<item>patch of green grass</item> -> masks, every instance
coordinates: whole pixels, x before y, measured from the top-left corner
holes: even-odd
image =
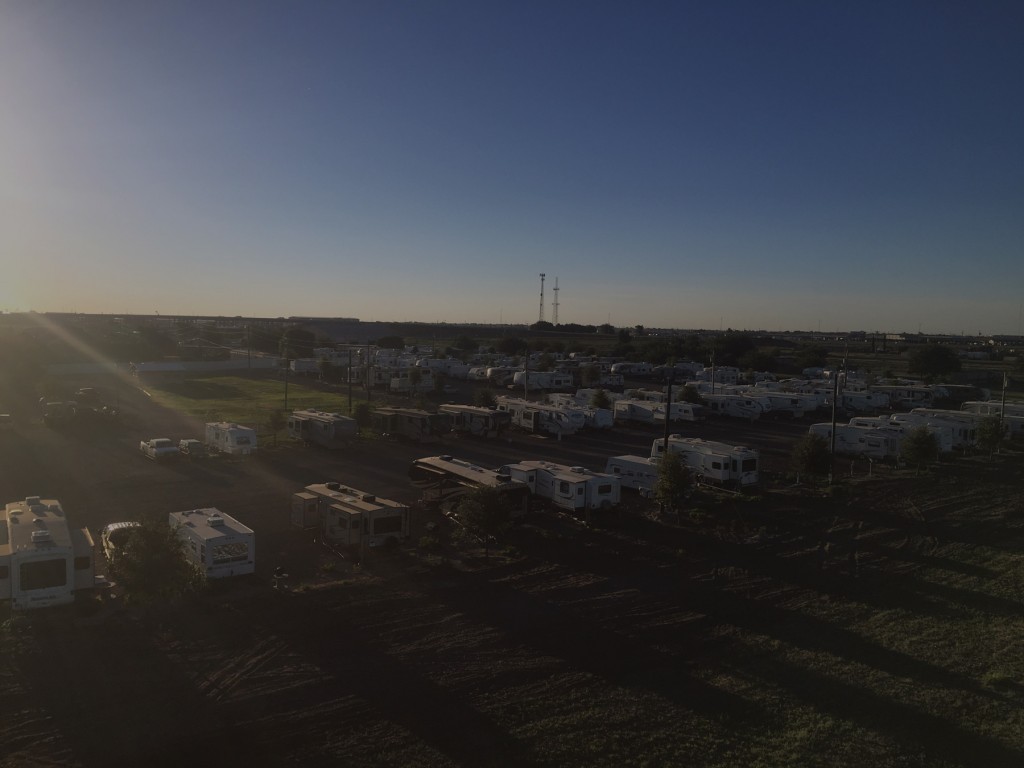
[[[224,420],[245,423],[264,423],[270,413],[310,408],[347,414],[349,405],[347,394],[326,392],[306,386],[293,380],[288,381],[287,410],[285,406],[284,380],[275,378],[255,379],[230,376],[195,376],[183,379],[155,379],[146,386],[155,401],[171,409],[205,420]],[[353,406],[363,399],[353,397]]]

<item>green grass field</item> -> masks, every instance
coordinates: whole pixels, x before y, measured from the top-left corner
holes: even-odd
[[[301,379],[289,378],[286,407],[284,380],[279,378],[250,378],[233,376],[209,375],[176,379],[160,378],[146,383],[146,389],[158,404],[206,421],[224,420],[247,424],[269,424],[272,413],[283,414],[298,409],[312,408],[349,415],[349,400],[347,392],[331,392],[303,384]],[[353,407],[365,399],[353,393]]]

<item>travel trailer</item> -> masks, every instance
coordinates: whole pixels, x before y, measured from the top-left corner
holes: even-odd
[[[382,407],[375,410],[372,415],[371,420],[373,430],[381,435],[412,440],[416,442],[431,442],[440,440],[442,435],[449,431],[449,421],[447,416],[428,412],[423,410]]]
[[[509,474],[498,470],[486,469],[448,455],[416,459],[409,468],[410,481],[422,491],[424,502],[451,507],[468,492],[479,487],[494,488],[511,502],[514,516],[521,516],[529,512],[531,490],[524,482],[513,480]]]
[[[434,391],[434,378],[432,373],[429,369],[416,367],[413,374],[413,368],[405,368],[392,371],[389,382],[389,392],[397,394],[424,393]]]
[[[644,400],[617,400],[613,405],[613,411],[617,420],[624,421],[632,421],[642,423],[664,423],[667,410],[671,413],[671,422],[677,422],[681,421],[694,422],[703,421],[705,409],[701,405],[685,402],[674,402],[670,405],[663,402]]]
[[[893,460],[898,458],[902,435],[890,429],[852,424],[836,424],[834,449],[836,454],[869,458],[880,461]],[[832,424],[827,422],[810,425],[808,433],[820,436],[831,444],[832,434]]]
[[[221,578],[255,573],[255,539],[254,532],[231,516],[211,507],[170,513],[168,519],[169,524],[184,544],[183,550],[187,559],[208,578]]]
[[[575,434],[579,429],[569,411],[554,406],[516,398],[498,397],[496,400],[498,409],[509,413],[512,425],[536,434],[547,434],[560,437]]]
[[[516,372],[513,376],[512,383],[508,387],[527,391],[550,390],[567,390],[574,386],[573,376],[569,373],[554,371],[527,371],[523,370]]]
[[[305,528],[320,528],[324,542],[332,546],[356,549],[363,547],[377,547],[406,538],[410,531],[410,515],[408,506],[396,501],[385,499],[332,481],[306,486],[303,491],[292,495],[291,521],[294,526]]]
[[[722,416],[745,419],[752,421],[757,420],[763,413],[763,409],[760,403],[749,397],[743,395],[723,394],[702,394],[702,399],[708,414],[716,416]]]
[[[670,435],[667,441],[669,451],[677,453],[683,464],[695,474],[698,482],[742,489],[754,486],[759,483],[759,453],[754,449],[695,438],[685,438],[680,435]],[[663,438],[652,442],[651,458],[656,461],[663,455],[666,442]]]
[[[619,478],[609,474],[593,472],[579,466],[569,466],[540,461],[525,461],[504,466],[498,471],[508,474],[512,479],[526,483],[534,495],[548,501],[556,508],[575,513],[586,513],[596,510],[605,510],[619,504],[621,496],[621,483]]]
[[[7,503],[0,517],[0,600],[10,600],[12,611],[22,611],[73,603],[75,591],[93,588],[95,583],[94,542],[88,529],[71,527],[58,500],[30,496],[21,501]]]
[[[212,452],[219,452],[227,455],[240,456],[249,455],[257,451],[257,435],[255,429],[230,422],[213,422],[206,424],[205,441],[208,449]]]
[[[866,391],[840,391],[838,403],[839,407],[846,411],[861,413],[876,413],[890,408],[890,399],[888,393],[871,390]]]
[[[605,473],[618,477],[623,488],[631,488],[638,491],[641,496],[652,496],[657,486],[659,473],[658,464],[649,457],[631,455],[610,457],[606,463]]]
[[[358,425],[354,419],[341,414],[318,411],[314,409],[295,410],[288,419],[287,428],[289,436],[307,443],[321,446],[330,449],[338,449],[349,445],[358,433]]]
[[[494,438],[500,437],[511,424],[511,419],[509,414],[496,408],[456,404],[443,404],[438,407],[439,413],[449,417],[452,431],[459,434],[467,434],[479,437]]]

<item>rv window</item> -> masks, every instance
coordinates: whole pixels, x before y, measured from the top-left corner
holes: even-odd
[[[3,564],[0,568],[0,580],[5,580],[9,578],[9,567]]]
[[[721,462],[713,461],[712,464],[712,468],[716,470],[721,470],[722,468],[722,464]]]
[[[338,528],[343,529],[348,529],[348,518],[343,515],[336,515],[336,524]]]
[[[612,491],[612,484],[606,484],[598,487],[597,492],[602,495],[610,495]]]
[[[743,460],[742,465],[742,472],[751,472],[756,471],[757,465],[757,460],[752,458]]]
[[[584,489],[582,486],[577,488],[577,493],[576,491],[577,496],[583,496],[584,494]]]
[[[559,484],[559,493],[564,494],[569,493],[570,489],[569,483],[562,480]]]
[[[30,590],[43,589],[63,586],[67,584],[66,571],[66,561],[61,559],[42,561],[35,561],[21,564],[20,571],[20,582],[23,590]]]
[[[402,520],[401,516],[394,516],[375,519],[373,523],[374,534],[378,534],[397,533],[401,531],[402,527]]]
[[[248,556],[248,546],[246,542],[235,542],[214,546],[212,552],[212,561],[214,565],[226,564],[227,563],[247,560]]]
[[[74,570],[85,570],[91,568],[91,557],[87,556],[83,556],[81,557],[76,557],[74,560]]]

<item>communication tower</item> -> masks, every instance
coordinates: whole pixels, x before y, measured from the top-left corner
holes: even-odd
[[[541,286],[540,293],[539,321],[540,322],[544,322],[544,287],[545,273],[540,273]]]

